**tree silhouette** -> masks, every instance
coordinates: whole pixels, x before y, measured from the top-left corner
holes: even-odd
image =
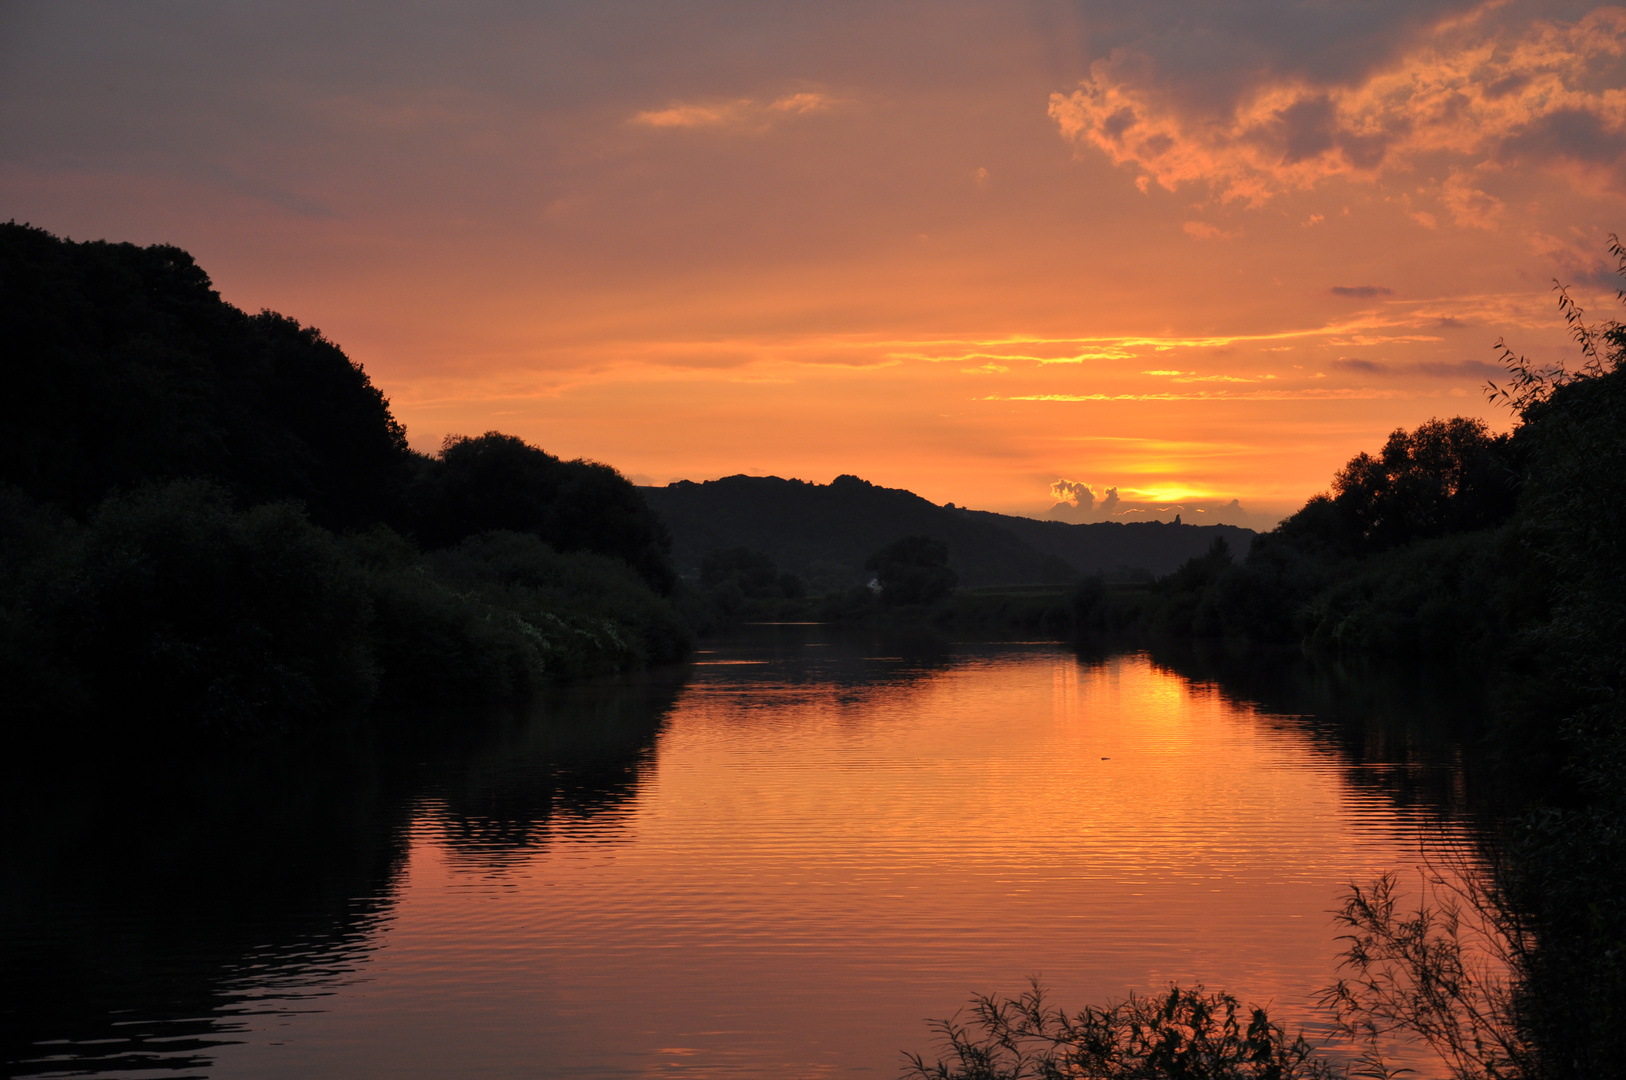
[[[477,437],[449,438],[423,481],[418,532],[425,543],[440,548],[485,531],[502,530],[532,533],[562,552],[589,551],[621,558],[662,595],[669,594],[677,578],[669,560],[670,536],[634,486],[608,465],[584,461],[563,461],[513,436],[492,431]]]
[[[948,596],[958,583],[958,576],[947,565],[949,554],[947,546],[940,541],[923,536],[913,535],[904,537],[881,549],[866,560],[865,569],[875,573],[883,603],[894,606],[903,605],[929,604]]]

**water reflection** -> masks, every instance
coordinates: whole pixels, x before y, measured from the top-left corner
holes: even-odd
[[[356,976],[388,925],[416,819],[432,819],[447,847],[476,867],[499,867],[546,843],[555,821],[611,812],[630,799],[681,681],[671,672],[575,689],[553,696],[526,718],[471,724],[438,739],[414,738],[387,751],[357,743],[172,760],[55,762],[11,770],[4,785],[4,888],[0,898],[5,1054],[9,1075],[121,1075],[155,1070],[174,1075],[209,1075],[220,1050],[272,1016],[321,1009],[320,1000]]]
[[[1425,812],[1445,822],[1467,816],[1489,818],[1499,807],[1493,767],[1481,740],[1487,703],[1482,684],[1449,666],[1309,655],[1296,648],[1258,648],[1223,642],[1170,642],[1153,647],[1148,654],[1153,662],[1201,687],[1211,687],[1234,704],[1257,712],[1266,723],[1289,726],[1335,752],[1344,764],[1346,782],[1406,809]]]
[[[1041,971],[1063,1000],[1082,1003],[1172,979],[1201,979],[1298,1010],[1332,965],[1326,914],[1342,881],[1414,858],[1418,836],[1456,820],[1475,789],[1464,747],[1475,706],[1449,681],[1318,665],[1290,655],[1191,650],[1079,657],[1051,644],[956,645],[938,636],[842,636],[814,627],[765,627],[700,654],[685,683],[663,676],[570,690],[533,715],[384,753],[370,747],[144,765],[76,763],[19,775],[6,794],[6,1054],[14,1074],[397,1075],[895,1074],[898,1049],[923,1043],[922,1017],[950,1012],[969,990],[1015,989]]]

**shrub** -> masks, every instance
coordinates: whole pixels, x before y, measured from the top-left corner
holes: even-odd
[[[1130,998],[1106,1007],[1088,1007],[1074,1015],[1047,1006],[1041,986],[1035,981],[1030,990],[1014,998],[982,996],[973,999],[970,1023],[952,1019],[935,1022],[949,1056],[928,1065],[919,1054],[908,1054],[905,1074],[928,1080],[1138,1080],[1328,1080],[1337,1075],[1300,1035],[1289,1039],[1261,1007],[1243,1010],[1232,996],[1171,986],[1166,996]]]
[[[372,609],[363,582],[331,535],[307,522],[299,508],[277,503],[235,512],[219,487],[195,480],[179,481],[105,501],[59,553],[36,561],[21,591],[25,620],[37,638],[36,649],[56,662],[51,686],[36,685],[35,706],[74,704],[72,709],[98,729],[140,736],[208,732],[227,734],[285,731],[357,716],[370,704],[377,681],[367,642]]]

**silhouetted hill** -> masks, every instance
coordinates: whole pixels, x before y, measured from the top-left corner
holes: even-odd
[[[673,559],[682,575],[696,575],[702,558],[712,551],[743,547],[765,552],[782,569],[800,576],[813,593],[844,589],[868,579],[863,562],[881,548],[911,534],[940,540],[950,549],[949,565],[964,586],[1070,581],[1084,575],[1130,565],[1163,574],[1205,550],[1218,533],[1244,553],[1253,532],[1228,526],[1178,526],[1155,523],[1074,525],[938,506],[908,491],[875,486],[854,476],[839,476],[829,486],[778,478],[740,475],[702,483],[686,481],[641,490],[673,534]]]
[[[1190,558],[1203,554],[1218,536],[1224,539],[1237,558],[1247,555],[1256,531],[1232,525],[1176,525],[1154,521],[1075,524],[963,509],[957,512],[1006,528],[1034,550],[1062,559],[1086,575],[1127,567],[1143,568],[1157,575],[1168,574]]]

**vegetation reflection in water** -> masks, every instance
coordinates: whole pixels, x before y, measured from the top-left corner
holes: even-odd
[[[19,872],[5,895],[13,1072],[179,1072],[183,1075],[637,1075],[677,1068],[691,1075],[896,1075],[900,1050],[929,1041],[924,1023],[975,991],[1016,991],[1039,974],[1060,1001],[1087,1003],[1199,981],[1272,1006],[1273,1019],[1318,1033],[1312,995],[1331,980],[1336,949],[1330,915],[1346,883],[1416,863],[1419,837],[1449,834],[1473,807],[1473,771],[1459,749],[1474,709],[1452,682],[1423,674],[1389,679],[1283,654],[1195,653],[1077,656],[1050,645],[955,646],[930,638],[877,641],[781,626],[706,652],[692,671],[686,686],[657,677],[571,691],[531,720],[499,726],[472,740],[380,755],[360,746],[324,771],[293,760],[178,762],[142,770],[86,766],[12,786],[8,861]]]

